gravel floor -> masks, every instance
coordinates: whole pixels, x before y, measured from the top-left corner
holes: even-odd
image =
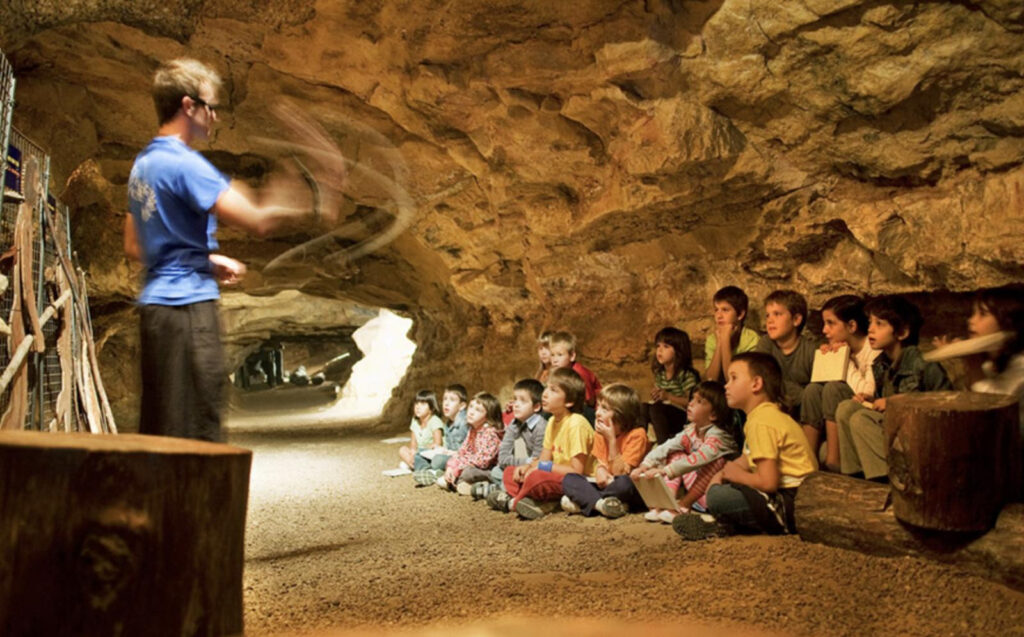
[[[722,634],[871,635],[1024,635],[1024,594],[944,566],[913,558],[887,559],[805,543],[794,537],[741,537],[684,544],[667,526],[651,524],[635,514],[615,521],[557,514],[532,523],[489,510],[483,503],[433,488],[414,488],[410,478],[385,478],[379,472],[396,464],[397,446],[380,443],[381,436],[322,433],[300,437],[233,436],[231,442],[254,450],[246,547],[245,607],[247,635],[313,632],[337,628],[417,628],[511,621],[507,618],[595,618],[721,628]]]

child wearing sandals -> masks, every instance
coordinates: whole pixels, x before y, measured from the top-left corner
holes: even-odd
[[[602,389],[597,400],[595,423],[596,434],[592,450],[596,463],[592,482],[582,475],[574,473],[565,476],[561,486],[565,494],[561,500],[561,508],[568,513],[581,513],[585,516],[591,516],[597,513],[609,518],[617,518],[627,513],[631,505],[635,506],[636,493],[629,478],[630,471],[639,464],[647,452],[650,444],[640,416],[640,399],[632,388],[622,384],[612,384]]]
[[[634,478],[662,476],[671,490],[677,492],[678,510],[652,509],[644,516],[647,521],[670,523],[680,513],[688,513],[695,503],[702,509],[706,509],[705,493],[713,477],[724,467],[727,457],[736,453],[738,449],[734,438],[730,431],[733,421],[732,411],[727,404],[723,385],[714,381],[704,381],[692,390],[687,410],[690,422],[683,431],[650,452],[632,474]]]
[[[489,479],[489,470],[496,462],[501,439],[499,428],[501,424],[501,407],[497,398],[488,393],[481,392],[475,395],[467,407],[467,422],[470,428],[467,437],[455,455],[448,460],[444,475],[436,481],[439,487],[448,490],[456,489],[460,495],[469,495],[473,482]],[[481,471],[468,474],[464,472],[471,467]]]

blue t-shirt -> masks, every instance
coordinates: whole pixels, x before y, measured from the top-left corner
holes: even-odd
[[[146,269],[145,283],[139,298],[139,304],[184,305],[219,298],[219,288],[209,260],[210,253],[219,247],[215,238],[216,217],[209,212],[221,194],[229,188],[229,180],[202,156],[176,136],[156,137],[136,158],[128,184],[129,201]]]

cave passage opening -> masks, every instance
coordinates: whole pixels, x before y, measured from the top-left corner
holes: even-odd
[[[234,387],[227,427],[233,433],[283,432],[309,428],[322,429],[370,422],[381,416],[394,390],[403,380],[416,350],[416,344],[407,337],[414,322],[385,309],[378,309],[375,315],[356,329],[327,337],[303,337],[276,335],[263,343],[249,355],[232,377]]]

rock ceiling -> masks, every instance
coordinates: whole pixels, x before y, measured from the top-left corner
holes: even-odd
[[[602,372],[639,368],[646,340],[665,323],[677,323],[702,340],[711,293],[723,284],[737,283],[756,300],[775,287],[795,287],[817,304],[832,294],[970,289],[1024,280],[1024,12],[1019,2],[884,2],[847,0],[603,1],[406,1],[81,0],[8,3],[0,12],[0,42],[19,76],[16,124],[54,152],[54,176],[74,210],[78,243],[100,294],[125,301],[131,294],[117,236],[129,163],[156,129],[146,87],[158,60],[187,54],[209,62],[224,74],[230,111],[209,149],[210,158],[235,175],[256,182],[279,165],[279,152],[257,139],[279,131],[267,107],[285,98],[319,121],[358,166],[347,190],[346,233],[321,241],[279,270],[258,273],[274,256],[316,237],[303,233],[254,242],[229,231],[222,234],[225,251],[242,256],[255,272],[249,291],[262,294],[286,288],[398,309],[417,317],[417,378],[437,384],[454,373],[473,385],[508,381],[530,368],[532,339],[541,328],[567,326],[580,334],[588,359]],[[356,242],[388,231],[395,222],[397,187],[412,214],[408,227],[384,248],[353,261],[345,251]]]

